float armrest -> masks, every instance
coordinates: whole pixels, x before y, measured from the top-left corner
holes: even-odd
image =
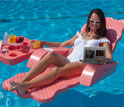
[[[27,67],[32,68],[35,64],[39,62],[41,58],[42,59],[48,52],[48,51],[41,48],[39,49],[38,49],[34,52],[32,53],[28,61],[27,66]]]
[[[87,64],[82,73],[79,81],[80,83],[80,84],[88,86],[90,86],[103,79],[113,73],[116,69],[118,63],[116,62],[112,62],[112,63],[100,65],[98,64]]]
[[[52,47],[48,48],[42,48],[38,49],[34,52],[32,54],[29,59],[28,64],[27,62],[27,67],[31,68],[32,67],[42,59],[49,51],[53,51],[59,54],[64,55],[64,56],[68,53],[69,49],[64,47]]]
[[[69,48],[63,47],[52,47],[50,48],[54,50],[53,51],[59,54],[64,55],[64,56],[68,54],[69,50]]]

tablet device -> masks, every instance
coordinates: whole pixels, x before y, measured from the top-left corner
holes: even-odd
[[[85,47],[84,50],[83,63],[90,63],[95,64],[99,64],[101,63],[97,60],[95,59],[98,58],[105,58],[106,48],[107,47]]]

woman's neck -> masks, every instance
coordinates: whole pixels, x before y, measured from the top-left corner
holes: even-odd
[[[96,35],[96,31],[90,31],[89,34]]]

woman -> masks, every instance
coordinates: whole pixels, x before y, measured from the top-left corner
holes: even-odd
[[[104,59],[98,59],[100,62],[105,63],[110,63],[113,57],[112,56],[112,52],[110,48],[110,41],[107,39],[106,34],[106,24],[104,14],[101,9],[93,9],[90,13],[87,21],[86,32],[79,32],[73,37],[69,40],[66,41],[62,43],[51,42],[41,41],[41,44],[44,45],[53,47],[66,46],[73,46],[74,44],[74,48],[72,52],[69,56],[65,57],[54,52],[50,52],[39,61],[27,74],[22,80],[18,82],[10,81],[11,87],[10,86],[9,90],[17,90],[21,95],[25,94],[26,90],[28,90],[30,88],[47,85],[53,82],[57,79],[61,77],[69,77],[75,75],[81,74],[82,70],[86,65],[86,63],[80,63],[79,60],[82,59],[83,59],[83,51],[85,46],[99,46],[99,44],[103,44],[101,45],[107,48],[106,54],[106,58]],[[45,69],[51,64],[57,65],[52,70],[45,75],[38,78],[34,80],[31,80],[35,77],[45,71]]]

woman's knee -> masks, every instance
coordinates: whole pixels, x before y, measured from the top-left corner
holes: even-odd
[[[49,51],[47,55],[51,57],[54,57],[58,55],[53,51],[50,51],[50,53]]]
[[[59,77],[61,72],[61,71],[60,67],[54,67],[51,72],[55,75],[53,76],[55,76]]]

